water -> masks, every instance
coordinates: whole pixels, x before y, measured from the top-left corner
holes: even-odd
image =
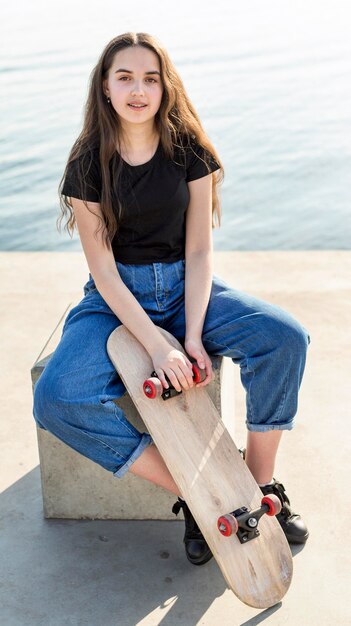
[[[0,250],[77,250],[82,248],[77,234],[71,240],[66,232],[57,233],[56,222],[59,212],[57,189],[70,148],[80,129],[89,75],[105,44],[113,37],[128,30],[145,31],[156,35],[166,46],[209,135],[220,155],[225,167],[225,180],[222,190],[222,227],[214,232],[215,250],[284,249],[349,249],[351,240],[350,141],[351,97],[351,10],[347,2],[317,0],[226,2],[219,0],[213,6],[203,2],[179,0],[174,6],[166,2],[134,0],[129,6],[110,0],[91,5],[84,1],[18,1],[1,7],[2,19],[0,77],[2,96],[0,106],[0,160],[1,166],[0,211],[1,219]]]

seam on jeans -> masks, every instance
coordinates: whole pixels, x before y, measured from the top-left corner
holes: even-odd
[[[125,428],[134,438],[139,435],[139,437],[141,433],[138,430],[128,423],[128,419],[127,421],[126,418],[122,419],[121,418],[118,413],[118,408],[123,414],[123,410],[114,403],[111,399],[110,402],[113,402],[114,407],[114,411],[116,419],[118,419],[119,423],[121,423]],[[133,430],[128,426],[130,426],[135,430]]]
[[[214,340],[204,338],[204,341],[207,343],[211,343],[215,344],[220,347],[227,352],[231,350],[232,349],[227,346],[225,346],[217,341],[212,341]],[[244,359],[247,363],[248,358],[246,354],[241,350],[239,348],[235,348],[236,353],[237,352],[244,357]],[[215,351],[213,354],[217,356],[226,356],[224,355],[218,355]],[[231,358],[235,358],[233,357],[228,357]]]
[[[111,375],[108,379],[106,383],[103,388],[102,393],[103,395],[105,392],[107,387],[110,383],[114,376],[118,375],[116,371],[113,371]]]
[[[108,403],[112,403],[113,407],[114,416],[130,435],[134,437],[134,438],[140,436],[140,432],[130,424],[127,422],[126,418],[122,419],[119,415],[119,411],[123,412],[124,413],[122,409],[118,406],[116,404],[112,399],[105,400],[105,401],[100,399],[100,404],[104,405]]]
[[[212,340],[210,339],[206,339],[206,337],[204,337],[204,341],[207,342],[215,344],[220,347],[227,351],[231,350],[230,349],[229,347],[222,344],[217,341]],[[237,351],[241,353],[241,354],[245,354],[238,349]]]
[[[155,282],[155,286],[154,293],[157,306],[157,309],[160,310],[158,298],[158,280],[156,267],[154,262],[153,264],[153,269]]]
[[[100,444],[105,448],[109,449],[110,450],[116,455],[120,458],[124,460],[124,461],[127,460],[126,457],[123,456],[116,450],[108,444],[97,437],[82,429],[82,433],[83,432],[91,439],[98,442]]]
[[[135,267],[132,265],[129,269],[131,273],[132,290],[133,294],[136,292],[136,286],[135,271]]]
[[[174,268],[177,278],[178,282],[181,280],[180,273],[180,271],[177,265],[175,265]]]
[[[287,389],[289,377],[289,373],[288,371],[286,378],[282,399],[278,408],[278,413],[277,420],[279,421],[283,412],[283,410],[285,403],[287,393]]]
[[[72,370],[66,371],[62,374],[58,374],[57,379],[65,377],[71,374],[77,373],[83,370],[85,371],[90,368],[95,368],[99,366],[107,365],[111,365],[111,361],[106,361],[105,359],[105,361],[97,363],[92,364],[84,367],[82,366]]]
[[[251,369],[248,362],[248,358],[245,359],[246,363],[247,370],[253,374],[253,375],[247,389],[247,396],[248,416],[253,420],[255,420],[253,405],[251,398],[251,387],[255,377],[255,371]]]

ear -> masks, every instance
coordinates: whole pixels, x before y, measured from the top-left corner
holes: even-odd
[[[105,79],[102,83],[103,92],[105,96],[109,96],[108,81],[106,80]]]

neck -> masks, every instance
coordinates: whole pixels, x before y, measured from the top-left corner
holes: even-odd
[[[120,140],[122,147],[124,147],[131,152],[146,149],[153,145],[157,142],[159,137],[155,125],[153,124],[127,125],[122,124],[122,135]]]

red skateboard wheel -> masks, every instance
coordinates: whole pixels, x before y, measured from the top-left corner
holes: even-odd
[[[220,517],[217,522],[217,526],[222,535],[227,537],[237,533],[238,529],[238,523],[236,517],[231,514],[227,514]]]
[[[192,365],[193,377],[194,382],[197,383],[201,382],[205,377],[205,370],[201,370],[197,365],[198,364],[193,363]]]
[[[270,516],[274,516],[280,513],[282,506],[281,502],[278,496],[274,494],[271,494],[264,496],[261,501],[261,505],[265,504],[269,506],[269,510],[267,511],[267,515]]]
[[[161,381],[157,378],[155,376],[144,381],[143,385],[143,389],[145,394],[149,399],[153,399],[162,395],[163,389],[163,387]]]

